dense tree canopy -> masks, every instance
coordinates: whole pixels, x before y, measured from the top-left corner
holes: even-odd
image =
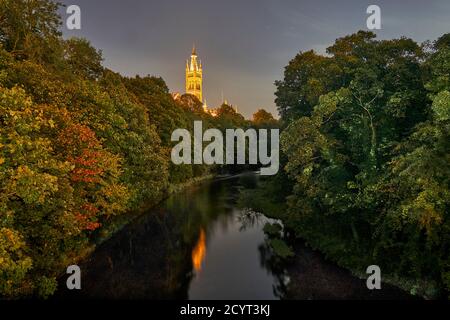
[[[277,126],[278,122],[273,116],[272,114],[263,109],[260,109],[255,113],[253,115],[252,121],[255,126],[264,127],[268,127]]]
[[[301,53],[286,67],[284,80],[277,82],[277,103],[286,128],[282,135],[282,148],[287,157],[285,168],[295,185],[288,201],[289,209],[286,219],[298,234],[342,264],[363,271],[368,264],[379,264],[385,272],[407,278],[420,279],[431,285],[420,288],[423,294],[432,294],[425,288],[450,288],[449,275],[449,193],[450,171],[449,165],[450,149],[448,132],[450,103],[449,86],[449,54],[448,35],[441,36],[428,51],[410,39],[376,40],[374,34],[362,31],[339,39],[327,50],[330,56],[324,57],[312,52]]]
[[[145,206],[153,205],[167,195],[171,186],[214,172],[236,171],[238,167],[212,167],[204,165],[175,165],[170,161],[171,135],[176,128],[186,128],[192,132],[194,120],[202,120],[204,128],[276,128],[280,124],[269,112],[260,109],[249,122],[227,103],[219,106],[216,118],[204,111],[201,101],[189,94],[174,100],[162,78],[151,76],[124,77],[102,66],[103,54],[84,39],[62,39],[59,29],[61,21],[57,14],[58,4],[48,0],[0,0],[0,298],[35,295],[46,297],[54,292],[58,275],[100,234],[109,232],[120,218]],[[281,141],[283,170],[268,190],[277,201],[286,201],[287,211],[279,214],[288,228],[343,266],[362,272],[371,264],[380,265],[384,274],[414,282],[412,289],[426,296],[450,289],[450,34],[445,34],[434,42],[421,45],[409,39],[378,40],[372,32],[360,31],[338,39],[323,56],[313,51],[301,52],[285,67],[283,80],[277,82],[276,100],[283,130]]]
[[[171,184],[185,183],[193,178],[211,173],[214,168],[202,165],[186,165],[176,166],[170,161],[171,133],[178,128],[193,129],[194,120],[203,120],[205,128],[232,126],[246,122],[242,116],[234,112],[224,120],[205,113],[199,101],[187,96],[176,102],[172,97],[163,79],[151,76],[128,78],[102,67],[103,54],[84,39],[62,39],[59,29],[61,21],[57,14],[58,4],[47,0],[0,0],[0,297],[11,297],[35,295],[46,297],[56,290],[56,277],[63,273],[65,267],[80,258],[80,253],[99,235],[108,235],[127,214],[155,204],[168,194]]]

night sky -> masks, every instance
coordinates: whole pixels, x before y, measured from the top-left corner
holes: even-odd
[[[222,91],[227,100],[238,107],[241,113],[249,118],[257,109],[262,107],[275,114],[274,94],[275,90],[274,81],[282,78],[284,66],[299,52],[314,49],[321,53],[339,37],[366,29],[367,7],[371,4],[380,5],[382,12],[382,29],[376,32],[381,39],[389,39],[404,36],[410,37],[417,41],[434,40],[444,33],[450,32],[450,0],[436,0],[368,1],[364,0],[318,1],[289,0],[285,1],[263,0],[229,0],[225,1],[203,0],[60,0],[64,5],[78,4],[82,11],[82,29],[74,31],[63,30],[65,37],[75,36],[87,38],[97,48],[103,51],[106,66],[125,75],[154,75],[163,77],[172,92],[184,92],[184,78],[185,62],[189,57],[194,42],[204,69],[204,95],[210,107],[217,107],[221,101]]]

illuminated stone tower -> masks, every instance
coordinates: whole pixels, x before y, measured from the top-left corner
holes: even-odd
[[[191,94],[197,97],[201,101],[203,101],[202,90],[202,63],[197,61],[197,56],[195,47],[194,45],[192,52],[190,62],[189,59],[186,63],[186,93]]]

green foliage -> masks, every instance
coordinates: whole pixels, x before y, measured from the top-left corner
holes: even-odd
[[[0,42],[6,50],[19,59],[30,59],[36,61],[47,63],[54,63],[57,56],[63,50],[59,39],[61,34],[58,30],[61,24],[61,20],[57,13],[57,11],[60,5],[52,1],[44,0],[35,0],[31,1],[25,0],[1,0],[0,5]]]
[[[172,184],[182,184],[210,173],[211,169],[205,165],[173,165],[170,160],[171,134],[176,128],[186,128],[192,132],[194,120],[202,120],[205,128],[246,123],[242,116],[234,112],[223,121],[204,112],[201,103],[194,97],[185,94],[179,102],[173,99],[164,81],[152,76],[128,78],[102,67],[102,53],[84,39],[62,39],[59,29],[61,20],[57,13],[60,4],[47,0],[0,0],[0,297],[12,298],[36,295],[46,298],[56,290],[56,277],[62,273],[68,262],[75,262],[86,248],[98,235],[105,236],[115,225],[127,220],[127,212],[154,205],[168,193]]]
[[[0,228],[0,292],[5,295],[10,296],[17,295],[20,291],[21,287],[24,287],[28,285],[25,280],[27,272],[32,268],[32,261],[30,257],[26,256],[25,249],[26,244],[18,232],[4,227]]]
[[[282,150],[287,158],[285,170],[295,184],[288,199],[289,210],[284,223],[340,264],[362,271],[368,264],[379,264],[385,272],[408,278],[436,281],[448,289],[449,251],[449,157],[450,153],[449,136],[450,100],[449,89],[449,49],[443,35],[429,54],[424,53],[421,47],[408,38],[376,41],[373,33],[360,32],[337,40],[328,50],[329,57],[321,57],[311,52],[297,56],[286,69],[284,80],[278,83],[277,100],[285,127],[281,139]],[[320,65],[329,66],[329,79],[322,79],[315,69]],[[315,95],[308,97],[307,93],[313,81],[317,81]]]
[[[262,213],[266,216],[271,218],[285,220],[287,219],[287,211],[286,198],[292,189],[292,183],[288,179],[284,171],[280,171],[276,176],[260,177],[256,187],[254,186],[240,190],[240,194],[238,200],[238,206],[242,208],[251,208]]]
[[[280,224],[276,223],[272,224],[273,223],[266,223],[263,229],[264,233],[271,237],[279,238],[281,235],[282,227]]]
[[[129,79],[103,68],[101,52],[96,50],[84,39],[63,40],[58,30],[60,19],[56,12],[59,5],[47,0],[27,1],[2,0],[0,7],[0,231],[0,297],[13,297],[37,294],[47,298],[56,288],[55,278],[64,270],[62,263],[75,259],[100,229],[113,223],[116,216],[157,203],[168,191],[169,181],[181,183],[195,176],[208,173],[207,169],[194,166],[177,167],[170,165],[171,132],[176,128],[191,127],[194,119],[212,120],[199,110],[190,110],[174,101],[162,79],[151,77]]]
[[[289,246],[282,240],[276,238],[269,241],[269,244],[273,251],[276,256],[282,259],[286,259],[290,258],[294,256],[294,253],[291,247]]]
[[[259,109],[253,116],[252,122],[253,126],[257,127],[258,128],[277,128],[279,124],[277,120],[275,119],[274,118],[272,114],[263,109]]]
[[[248,124],[244,117],[238,113],[236,111],[233,107],[225,103],[217,109],[217,119],[218,127],[224,130],[230,128],[244,128],[248,127]]]
[[[15,87],[11,89],[0,87],[0,148],[1,178],[0,215],[3,227],[19,233],[27,245],[24,250],[33,263],[26,277],[27,286],[22,289],[23,293],[31,293],[34,287],[40,293],[42,274],[48,275],[44,288],[52,288],[48,285],[52,280],[54,267],[61,261],[63,256],[79,248],[80,243],[94,230],[100,227],[103,221],[112,215],[123,213],[127,209],[128,189],[119,181],[121,158],[105,150],[93,131],[85,126],[73,123],[69,114],[50,105],[36,105],[23,89]],[[15,293],[8,288],[2,294],[9,295]]]
[[[102,53],[91,46],[87,40],[84,39],[74,38],[65,41],[65,59],[70,69],[73,73],[84,77],[90,79],[98,79],[102,75],[103,69],[101,64],[103,60]]]
[[[283,120],[286,120],[309,114],[321,95],[337,87],[337,83],[342,71],[331,59],[319,55],[312,51],[300,53],[293,59],[285,69],[284,80],[276,82],[277,89],[276,94],[276,102],[280,114]]]

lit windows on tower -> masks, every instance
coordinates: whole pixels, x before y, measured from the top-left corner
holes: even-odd
[[[192,52],[190,62],[189,59],[186,63],[186,93],[191,94],[197,97],[201,101],[203,101],[202,88],[202,64],[197,59],[197,55],[196,50],[194,45]]]

